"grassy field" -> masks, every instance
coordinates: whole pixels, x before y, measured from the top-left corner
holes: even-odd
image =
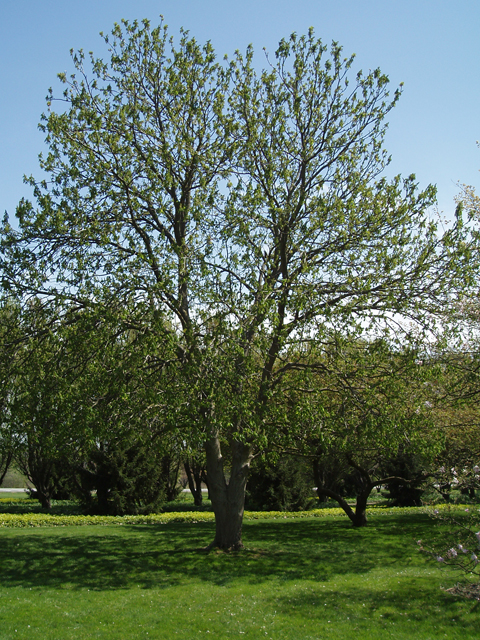
[[[347,639],[398,639],[479,638],[480,603],[453,598],[440,589],[440,585],[451,586],[460,577],[443,569],[420,554],[414,540],[429,537],[434,523],[424,514],[397,516],[372,517],[367,529],[354,530],[345,518],[332,517],[245,522],[244,530],[245,551],[231,554],[201,551],[213,538],[213,523],[174,523],[159,525],[88,526],[28,529],[0,529],[0,639],[61,640],[95,638],[122,640],[182,638],[186,640],[201,638]]]

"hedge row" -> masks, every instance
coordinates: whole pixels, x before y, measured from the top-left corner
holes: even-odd
[[[210,522],[214,520],[214,512],[173,512],[147,515],[107,516],[71,515],[66,516],[45,514],[0,514],[0,527],[18,528],[98,525],[129,525],[148,524],[187,523]],[[245,512],[245,520],[288,519],[334,516],[346,516],[341,508],[325,508],[299,512],[281,512],[277,511],[263,512]],[[422,512],[433,512],[433,508],[426,509],[422,507],[373,507],[368,510],[369,517],[399,515],[403,515]],[[435,511],[443,511],[453,508],[449,505],[436,505]],[[455,505],[455,511],[464,511],[469,508],[465,505]]]

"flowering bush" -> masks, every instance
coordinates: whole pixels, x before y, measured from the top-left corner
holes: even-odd
[[[463,507],[463,513],[456,509],[445,508],[430,511],[431,516],[447,525],[447,532],[433,539],[430,544],[418,539],[417,543],[421,551],[429,555],[437,562],[460,571],[469,576],[468,584],[458,584],[446,591],[453,594],[468,598],[473,598],[480,601],[480,507]]]
[[[475,500],[475,491],[480,489],[480,468],[477,464],[473,466],[467,466],[451,467],[444,465],[440,466],[436,471],[431,474],[434,480],[432,485],[442,496],[446,501],[450,501],[450,491],[457,490]]]

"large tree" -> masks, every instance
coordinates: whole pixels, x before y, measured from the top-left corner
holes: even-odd
[[[56,112],[53,91],[48,98],[49,110],[41,122],[50,151],[40,163],[51,179],[38,183],[32,178],[38,208],[24,199],[18,208],[19,234],[4,223],[2,268],[5,286],[59,300],[74,300],[79,307],[122,303],[126,316],[146,304],[170,332],[177,356],[164,364],[176,373],[172,400],[177,424],[190,444],[205,442],[209,488],[216,517],[215,544],[223,548],[240,547],[244,499],[249,465],[255,452],[275,436],[283,408],[269,401],[288,369],[313,364],[290,355],[292,343],[326,342],[334,326],[355,335],[374,325],[382,331],[403,316],[424,328],[461,285],[468,284],[468,262],[469,231],[459,223],[441,237],[427,213],[436,196],[433,186],[419,193],[413,176],[389,180],[380,176],[389,160],[383,148],[386,115],[399,99],[400,89],[389,99],[387,77],[378,70],[352,74],[353,57],[344,59],[338,43],[326,48],[313,34],[283,40],[264,71],[256,73],[252,48],[223,64],[216,61],[211,43],[201,46],[184,31],[176,47],[163,24],[153,30],[146,21],[117,24],[106,40],[111,55],[108,63],[91,56],[89,68],[83,52],[72,54],[77,75],[59,74],[65,88]]]

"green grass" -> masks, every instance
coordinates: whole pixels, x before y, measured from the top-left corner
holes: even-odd
[[[368,528],[354,530],[344,517],[246,521],[244,528],[245,551],[231,554],[201,551],[213,538],[213,522],[156,524],[25,529],[0,529],[0,639],[62,640],[96,638],[122,640],[146,638],[191,640],[199,638],[350,639],[397,639],[478,638],[480,603],[455,599],[441,590],[440,585],[451,586],[459,578],[421,555],[414,540],[428,537],[436,525],[424,514],[372,517]]]
[[[23,500],[29,499],[29,494],[26,492],[13,492],[3,491],[1,492],[0,493],[0,504],[5,500],[10,500],[20,502]]]
[[[31,484],[25,476],[17,469],[12,465],[8,470],[4,478],[3,482],[1,486],[9,488],[25,488]]]

